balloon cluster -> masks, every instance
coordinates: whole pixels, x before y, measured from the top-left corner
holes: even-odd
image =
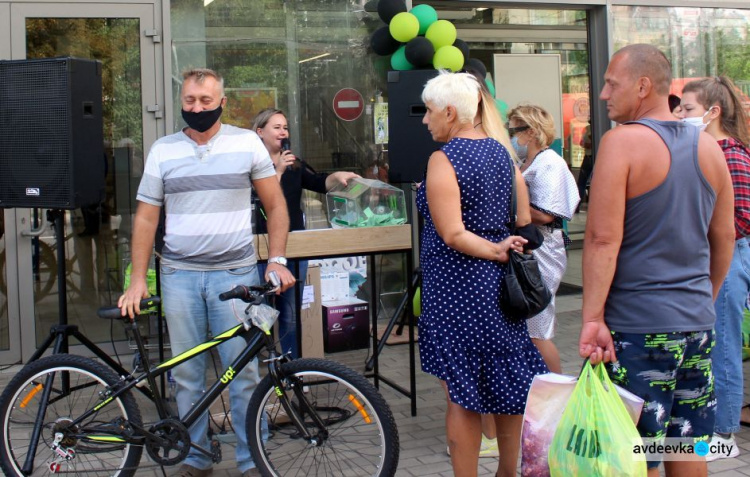
[[[480,60],[469,58],[469,48],[467,43],[457,38],[456,27],[448,20],[438,20],[438,15],[433,7],[423,4],[414,7],[408,12],[404,0],[379,0],[377,7],[379,16],[387,25],[375,31],[371,37],[371,48],[377,54],[383,56],[391,55],[390,65],[395,70],[409,70],[419,68],[447,69],[455,72],[469,66],[479,73],[486,74],[486,69]]]

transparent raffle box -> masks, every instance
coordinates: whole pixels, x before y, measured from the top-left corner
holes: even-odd
[[[399,225],[406,223],[406,207],[403,190],[378,180],[360,178],[350,179],[346,186],[340,185],[336,186],[326,194],[328,218],[333,228],[345,228]]]

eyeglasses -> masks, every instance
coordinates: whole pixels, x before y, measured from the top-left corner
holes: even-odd
[[[525,126],[511,127],[507,127],[510,136],[513,136],[519,133],[527,130],[531,127],[527,125],[523,125]]]

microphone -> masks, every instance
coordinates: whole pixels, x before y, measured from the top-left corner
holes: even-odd
[[[287,137],[288,138],[283,138],[281,141],[281,151],[282,155],[287,151],[291,150],[291,146],[289,138]],[[299,160],[296,157],[294,165],[296,166]],[[286,167],[288,171],[289,170],[294,166],[290,165]]]

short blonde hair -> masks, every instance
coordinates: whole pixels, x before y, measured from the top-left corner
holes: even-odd
[[[444,110],[448,106],[453,106],[456,110],[459,124],[472,123],[477,113],[480,97],[480,86],[475,76],[468,73],[452,73],[446,70],[440,70],[438,76],[431,79],[427,82],[422,93],[422,101],[431,103],[440,110]]]
[[[217,81],[222,96],[224,96],[224,80],[222,76],[212,69],[206,68],[191,68],[182,72],[183,80],[183,85],[187,80],[191,79],[198,84],[203,84],[208,76],[209,77],[213,78]]]
[[[539,106],[528,104],[523,104],[514,108],[509,112],[508,117],[509,121],[514,119],[529,127],[542,147],[548,147],[554,142],[556,135],[554,119],[551,114]]]

